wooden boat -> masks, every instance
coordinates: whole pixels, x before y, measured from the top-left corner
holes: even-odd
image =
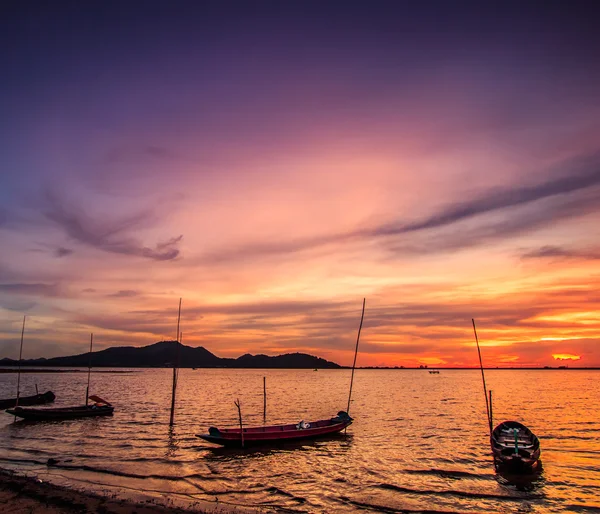
[[[429,370],[429,374],[438,374],[441,373],[437,370]]]
[[[109,403],[97,396],[91,396],[88,398],[95,402],[94,404],[73,407],[51,408],[26,408],[18,407],[6,410],[7,413],[27,420],[44,421],[54,421],[74,419],[88,417],[104,416],[113,414],[114,407]]]
[[[496,467],[515,472],[530,472],[536,469],[540,462],[541,449],[539,440],[535,434],[528,428],[524,425],[515,421],[504,421],[494,428],[491,435],[491,446]]]
[[[243,447],[263,444],[270,444],[307,439],[312,439],[340,432],[352,424],[353,420],[345,411],[339,411],[337,416],[327,419],[311,422],[302,421],[297,424],[290,424],[243,428]],[[240,428],[220,429],[211,426],[207,434],[198,434],[197,437],[212,443],[225,446],[242,446],[242,436]]]
[[[55,400],[55,394],[51,391],[47,391],[47,392],[30,396],[24,397],[20,397],[18,401],[20,406],[25,406],[38,405],[50,403]],[[17,403],[16,397],[11,399],[6,399],[0,400],[0,410],[3,410],[15,407]]]
[[[539,439],[531,430],[521,423],[514,421],[505,421],[493,428],[493,414],[492,391],[490,390],[488,395],[478,337],[474,319],[472,319],[472,323],[477,347],[484,392],[492,453],[495,467],[498,472],[505,471],[512,473],[526,475],[537,471],[541,466],[540,456],[541,452]]]

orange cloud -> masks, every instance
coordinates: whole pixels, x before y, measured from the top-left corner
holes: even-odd
[[[581,359],[581,356],[577,355],[565,354],[553,354],[552,357],[556,360],[571,360],[576,361]]]

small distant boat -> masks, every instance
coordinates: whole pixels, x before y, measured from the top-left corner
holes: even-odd
[[[432,374],[438,374],[440,373],[439,370],[429,370],[429,373]]]
[[[47,391],[47,392],[30,396],[24,397],[19,397],[18,401],[18,405],[23,406],[40,405],[50,403],[55,400],[55,394],[51,391]],[[15,407],[17,405],[17,401],[16,397],[11,399],[6,399],[0,400],[0,410],[3,410]]]
[[[491,446],[496,467],[511,471],[521,472],[525,471],[529,472],[535,470],[539,464],[541,452],[540,443],[537,437],[531,430],[521,423],[514,421],[504,421],[497,426],[493,431],[491,437]]]
[[[345,411],[340,411],[334,418],[310,422],[301,421],[297,424],[290,424],[243,428],[243,447],[263,444],[270,444],[295,441],[306,439],[312,439],[340,432],[352,424],[353,420]],[[240,428],[221,429],[210,427],[207,434],[198,434],[197,437],[218,445],[242,447],[242,434]]]
[[[6,412],[10,414],[27,420],[44,421],[53,421],[110,415],[113,415],[114,407],[109,403],[97,396],[90,396],[89,399],[96,403],[92,404],[74,407],[54,408],[27,408],[17,407],[13,409],[8,409]]]

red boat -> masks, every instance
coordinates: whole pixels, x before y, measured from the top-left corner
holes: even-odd
[[[240,428],[220,429],[213,427],[209,428],[208,434],[200,434],[196,436],[209,442],[225,446],[254,446],[262,444],[269,444],[315,438],[340,432],[352,424],[353,420],[345,411],[340,411],[335,417],[328,419],[311,422],[302,421],[297,424],[290,424],[243,428],[243,439]]]

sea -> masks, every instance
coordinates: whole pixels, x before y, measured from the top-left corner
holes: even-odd
[[[238,425],[238,412],[234,402],[239,399],[244,426],[328,419],[347,407],[351,370],[180,369],[179,373],[174,426],[169,426],[172,370],[166,369],[94,369],[89,390],[116,406],[112,417],[54,422],[16,422],[10,414],[0,413],[0,466],[68,487],[124,497],[136,496],[188,507],[207,500],[224,507],[255,507],[266,512],[310,513],[389,512],[467,513],[472,512],[529,513],[600,512],[600,370],[486,370],[487,387],[493,391],[493,415],[495,422],[514,419],[527,425],[541,439],[542,471],[533,477],[521,478],[497,474],[490,453],[485,401],[480,370],[440,370],[439,375],[412,369],[356,369],[350,411],[354,421],[344,434],[320,440],[254,449],[225,449],[203,441],[195,435],[207,432],[210,426],[231,427]],[[55,406],[81,405],[85,399],[87,372],[21,373],[22,396],[52,390],[56,395]],[[15,397],[17,374],[0,372],[0,398]],[[266,386],[267,403],[264,421],[263,382]],[[58,464],[48,466],[48,459],[56,459]]]

